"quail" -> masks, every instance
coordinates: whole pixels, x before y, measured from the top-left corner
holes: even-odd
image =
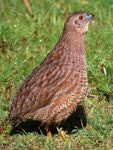
[[[77,106],[80,102],[84,100],[87,90],[88,85],[87,74],[87,70],[85,54],[85,48],[84,41],[86,33],[88,30],[89,23],[93,15],[89,13],[85,12],[77,11],[72,14],[68,17],[66,21],[61,35],[58,41],[53,49],[39,66],[35,68],[31,74],[21,83],[16,92],[14,96],[13,101],[10,108],[10,112],[8,118],[11,123],[16,122],[16,123],[21,122],[27,120],[30,116],[34,120],[40,121],[43,125],[60,124],[64,120],[65,120],[76,110]]]

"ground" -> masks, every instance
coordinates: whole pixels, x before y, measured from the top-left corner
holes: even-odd
[[[24,1],[6,0],[0,0],[1,5],[0,22],[0,105],[0,149],[5,150],[18,150],[22,149],[31,150],[89,150],[108,150],[113,149],[113,39],[113,2],[110,0],[105,1],[105,0],[96,1],[92,0],[83,0],[79,1],[72,0],[68,1],[52,0],[54,1],[47,0],[46,2],[43,0],[39,1],[35,0],[29,0],[34,17],[30,15]],[[68,15],[77,10],[81,10],[89,12],[95,15],[95,19],[91,22],[87,36],[85,41],[86,45],[86,49],[88,73],[88,81],[89,83],[87,96],[81,105],[84,107],[86,124],[85,125],[81,123],[81,128],[75,125],[73,129],[66,134],[66,127],[64,131],[59,126],[58,131],[52,138],[45,136],[43,132],[35,130],[29,131],[31,130],[22,129],[18,132],[11,133],[12,129],[10,124],[6,119],[13,96],[18,86],[21,82],[44,58],[51,50],[57,41],[62,31],[65,20]],[[77,121],[79,115],[75,115]]]

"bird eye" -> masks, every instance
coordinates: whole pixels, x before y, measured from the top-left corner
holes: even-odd
[[[79,16],[79,19],[82,20],[83,18],[83,16]]]

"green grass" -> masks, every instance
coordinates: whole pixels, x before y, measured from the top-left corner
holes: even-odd
[[[34,14],[34,18],[30,17],[27,9],[24,4],[23,0],[16,1],[14,0],[0,0],[1,9],[0,16],[0,149],[15,150],[23,149],[28,150],[93,150],[108,150],[113,149],[113,2],[110,0],[105,1],[105,0],[96,1],[94,0],[83,0],[79,1],[75,0],[61,0],[63,1],[57,0],[48,1],[29,0],[32,10]],[[62,31],[63,26],[65,19],[68,15],[77,10],[82,10],[90,12],[95,15],[95,19],[91,22],[88,34],[87,33],[85,44],[86,42],[87,58],[88,70],[89,86],[88,90],[89,96],[84,100],[85,109],[87,116],[87,127],[67,135],[64,139],[63,137],[61,129],[52,139],[42,134],[39,135],[37,132],[28,132],[23,131],[22,134],[18,134],[10,135],[11,127],[9,123],[5,119],[9,112],[9,108],[14,94],[17,88],[20,83],[35,67],[39,65],[44,58],[51,50],[57,41]]]

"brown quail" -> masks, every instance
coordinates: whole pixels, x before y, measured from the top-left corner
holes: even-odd
[[[10,110],[9,118],[10,122],[19,122],[24,121],[30,117],[34,120],[39,120],[43,124],[48,126],[52,124],[60,124],[62,120],[64,120],[70,116],[76,109],[77,106],[85,97],[88,85],[87,76],[87,71],[85,53],[85,49],[84,42],[85,34],[88,30],[89,21],[94,16],[89,13],[79,11],[74,13],[70,16],[68,18],[64,26],[62,34],[57,43],[51,52],[47,56],[41,64],[36,68],[33,71],[22,83],[17,90],[12,103]]]

